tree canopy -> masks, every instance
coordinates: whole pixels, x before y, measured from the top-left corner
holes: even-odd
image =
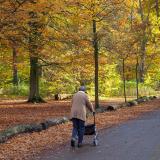
[[[0,0],[0,78],[1,94],[10,95],[22,95],[28,96],[29,101],[41,101],[43,96],[47,96],[58,93],[66,93],[71,94],[75,92],[80,85],[86,85],[91,95],[110,96],[121,96],[123,93],[123,82],[125,79],[126,87],[134,89],[137,79],[140,84],[141,95],[145,94],[142,90],[146,88],[150,91],[160,90],[160,73],[159,69],[160,65],[160,10],[159,8],[160,4],[159,0],[75,0],[7,0]],[[131,92],[127,94],[134,95],[136,94]],[[99,89],[95,87],[99,85]]]

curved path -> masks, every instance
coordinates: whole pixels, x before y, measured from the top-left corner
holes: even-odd
[[[70,148],[69,144],[65,146],[65,148],[54,153],[54,151],[49,151],[44,153],[41,156],[40,160],[160,160],[160,110],[159,110],[148,113],[145,114],[138,119],[129,121],[115,127],[109,129],[105,129],[99,133],[99,146],[95,147],[91,146],[92,137],[85,137],[84,141],[86,142],[82,148],[73,150]]]

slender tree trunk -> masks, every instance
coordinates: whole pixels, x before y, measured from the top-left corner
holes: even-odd
[[[147,42],[146,33],[146,22],[144,16],[142,5],[142,1],[140,0],[139,1],[139,5],[140,11],[141,21],[143,25],[142,37],[141,42],[141,53],[140,57],[139,70],[139,80],[142,84],[144,81],[145,72],[145,68],[146,52],[146,46]],[[149,14],[148,15],[149,17]]]
[[[124,94],[125,104],[127,102],[126,91],[126,84],[125,71],[125,59],[123,59],[122,62],[122,68],[123,80],[123,84]]]
[[[18,86],[18,75],[17,62],[17,52],[15,47],[13,47],[13,84],[14,86]]]
[[[40,77],[39,69],[40,71],[38,64],[38,50],[37,52],[38,46],[39,33],[38,29],[39,23],[37,17],[38,19],[38,13],[36,12],[29,12],[30,19],[31,19],[29,23],[30,30],[31,30],[29,38],[29,42],[30,60],[30,86],[29,97],[28,102],[33,102],[31,103],[38,102],[36,103],[43,102],[45,101],[40,97],[39,90],[39,75]]]
[[[132,0],[132,3],[130,15],[131,19],[130,23],[131,27],[131,32],[133,28],[133,17],[134,5],[134,0]]]
[[[139,71],[138,67],[139,65],[138,58],[137,56],[136,67],[136,96],[138,100],[139,96],[139,86],[138,73],[138,69]]]
[[[141,57],[140,61],[139,76],[139,80],[142,84],[144,81],[145,72],[145,68],[146,54],[146,45],[147,41],[146,38],[146,34],[144,30],[143,32],[143,36],[141,44],[141,52],[140,59]]]
[[[156,4],[156,12],[158,18],[159,16],[159,0],[155,0]]]
[[[39,102],[44,102],[42,98],[40,97],[39,90],[39,72],[38,61],[38,57],[30,57],[30,92],[28,102],[33,102],[31,103],[36,102],[38,103]]]
[[[98,75],[99,69],[98,54],[99,54],[98,51],[99,53],[98,46],[97,32],[96,29],[97,31],[96,22],[97,21],[93,20],[93,42],[94,52],[95,66],[95,108],[98,108],[99,106],[99,90]]]

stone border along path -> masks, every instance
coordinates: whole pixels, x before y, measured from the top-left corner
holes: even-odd
[[[27,133],[40,132],[40,131],[48,129],[50,127],[61,124],[65,123],[69,121],[69,118],[65,117],[60,117],[62,118],[50,119],[38,124],[25,124],[19,125],[6,129],[5,130],[0,132],[0,143],[3,143],[7,142],[8,139],[12,138],[12,137],[23,133]],[[114,111],[118,109],[119,108],[126,107],[130,107],[138,105],[140,103],[141,103],[152,100],[157,98],[156,96],[152,96],[148,97],[144,96],[145,97],[141,97],[136,100],[130,101],[129,102],[117,105],[113,105],[105,106],[101,107],[96,110],[97,113],[101,113],[109,111]]]
[[[9,128],[1,132],[0,133],[0,143],[5,143],[6,141],[14,136],[24,133],[27,133],[40,132],[40,131],[48,129],[50,127],[61,124],[65,123],[69,121],[69,119],[65,117],[60,118],[52,119],[47,120],[44,122],[37,124],[24,124],[15,126],[11,128]]]

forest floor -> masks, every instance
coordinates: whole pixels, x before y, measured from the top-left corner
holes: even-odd
[[[6,143],[0,145],[0,160],[28,160],[37,159],[39,154],[45,150],[57,148],[62,145],[68,142],[70,138],[72,124],[69,121],[68,123],[52,127],[47,130],[41,131],[43,132],[29,134],[29,133],[16,136],[11,139]],[[6,128],[19,124],[23,124],[37,122],[41,122],[44,120],[51,118],[65,116],[69,116],[70,112],[70,101],[50,101],[44,104],[28,104],[24,101],[4,101],[0,100],[0,130],[4,130]],[[121,108],[114,112],[109,112],[101,113],[97,114],[96,118],[98,130],[99,129],[107,128],[112,126],[123,122],[127,120],[136,118],[143,113],[151,111],[160,108],[160,98],[152,101],[144,103],[134,107]],[[114,99],[110,100],[101,102],[101,105],[106,105],[116,103],[120,103],[124,100],[120,99]],[[88,121],[91,122],[92,118],[91,116]]]
[[[28,103],[24,100],[1,100],[0,103],[0,131],[1,131],[9,127],[13,127],[14,125],[23,124],[34,123],[38,123],[43,121],[47,119],[61,117],[70,115],[70,100],[66,101],[60,100],[62,101],[58,101],[50,100],[46,102],[48,103],[44,103],[36,104]],[[112,99],[110,98],[111,99],[101,101],[100,104],[102,106],[106,106],[110,104],[115,104],[122,103],[124,100],[121,98]]]

